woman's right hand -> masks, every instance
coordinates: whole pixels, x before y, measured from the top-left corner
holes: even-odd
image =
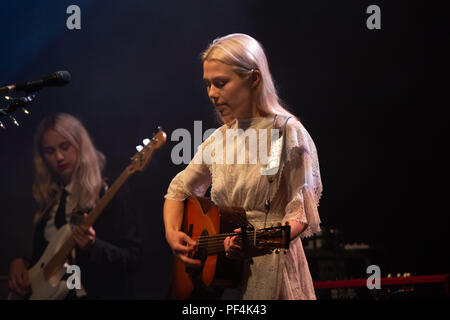
[[[191,259],[186,255],[191,252],[196,248],[198,242],[196,242],[183,232],[179,231],[171,231],[166,234],[166,238],[168,243],[172,250],[174,255],[176,256],[188,266],[191,267],[200,267],[202,262],[198,259]]]
[[[9,275],[9,279],[8,283],[9,285],[9,289],[15,293],[21,296],[25,296],[26,294],[30,292],[30,285],[27,268],[27,264],[23,258],[16,258],[11,262],[10,266]]]

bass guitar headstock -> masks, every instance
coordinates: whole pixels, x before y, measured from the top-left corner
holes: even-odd
[[[131,163],[128,167],[128,172],[131,174],[137,171],[142,171],[146,168],[150,161],[152,157],[154,152],[164,146],[166,142],[167,138],[166,132],[162,131],[161,127],[158,127],[158,132],[150,139],[147,138],[142,141],[143,145],[136,146],[136,152],[131,159]]]

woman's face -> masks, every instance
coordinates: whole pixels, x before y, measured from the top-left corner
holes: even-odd
[[[69,141],[56,131],[52,129],[49,129],[43,135],[41,145],[43,158],[52,172],[59,176],[65,185],[70,183],[71,178],[77,167],[78,154],[76,149]]]
[[[241,78],[230,66],[216,60],[204,61],[204,72],[203,76],[206,86],[209,98],[223,119],[238,118],[248,118],[253,117],[252,88],[248,78]]]

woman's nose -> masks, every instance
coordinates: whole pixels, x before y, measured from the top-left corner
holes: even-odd
[[[56,160],[59,161],[63,160],[64,158],[64,156],[62,152],[60,151],[56,151]]]
[[[209,89],[208,94],[210,98],[210,99],[214,101],[218,99],[218,91],[216,87],[212,85],[211,86]]]

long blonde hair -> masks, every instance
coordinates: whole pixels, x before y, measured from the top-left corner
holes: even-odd
[[[248,35],[239,33],[235,33],[215,39],[202,54],[201,57],[203,62],[213,60],[219,61],[232,67],[235,72],[241,77],[247,77],[251,75],[254,70],[260,70],[261,78],[255,93],[256,99],[256,106],[263,114],[274,115],[293,115],[282,106],[282,103],[278,96],[276,88],[270,72],[268,62],[262,46],[257,40]]]
[[[77,152],[77,165],[71,179],[73,187],[73,194],[76,200],[76,206],[81,210],[89,210],[94,206],[104,182],[101,173],[105,165],[105,156],[95,148],[88,133],[80,121],[72,115],[62,113],[55,116],[46,117],[38,126],[34,139],[34,153],[35,179],[32,190],[33,196],[38,205],[38,211],[35,216],[34,222],[39,221],[45,212],[53,203],[62,187],[59,177],[51,171],[43,157],[42,150],[42,140],[44,133],[50,130],[54,130],[60,134],[72,144]]]

